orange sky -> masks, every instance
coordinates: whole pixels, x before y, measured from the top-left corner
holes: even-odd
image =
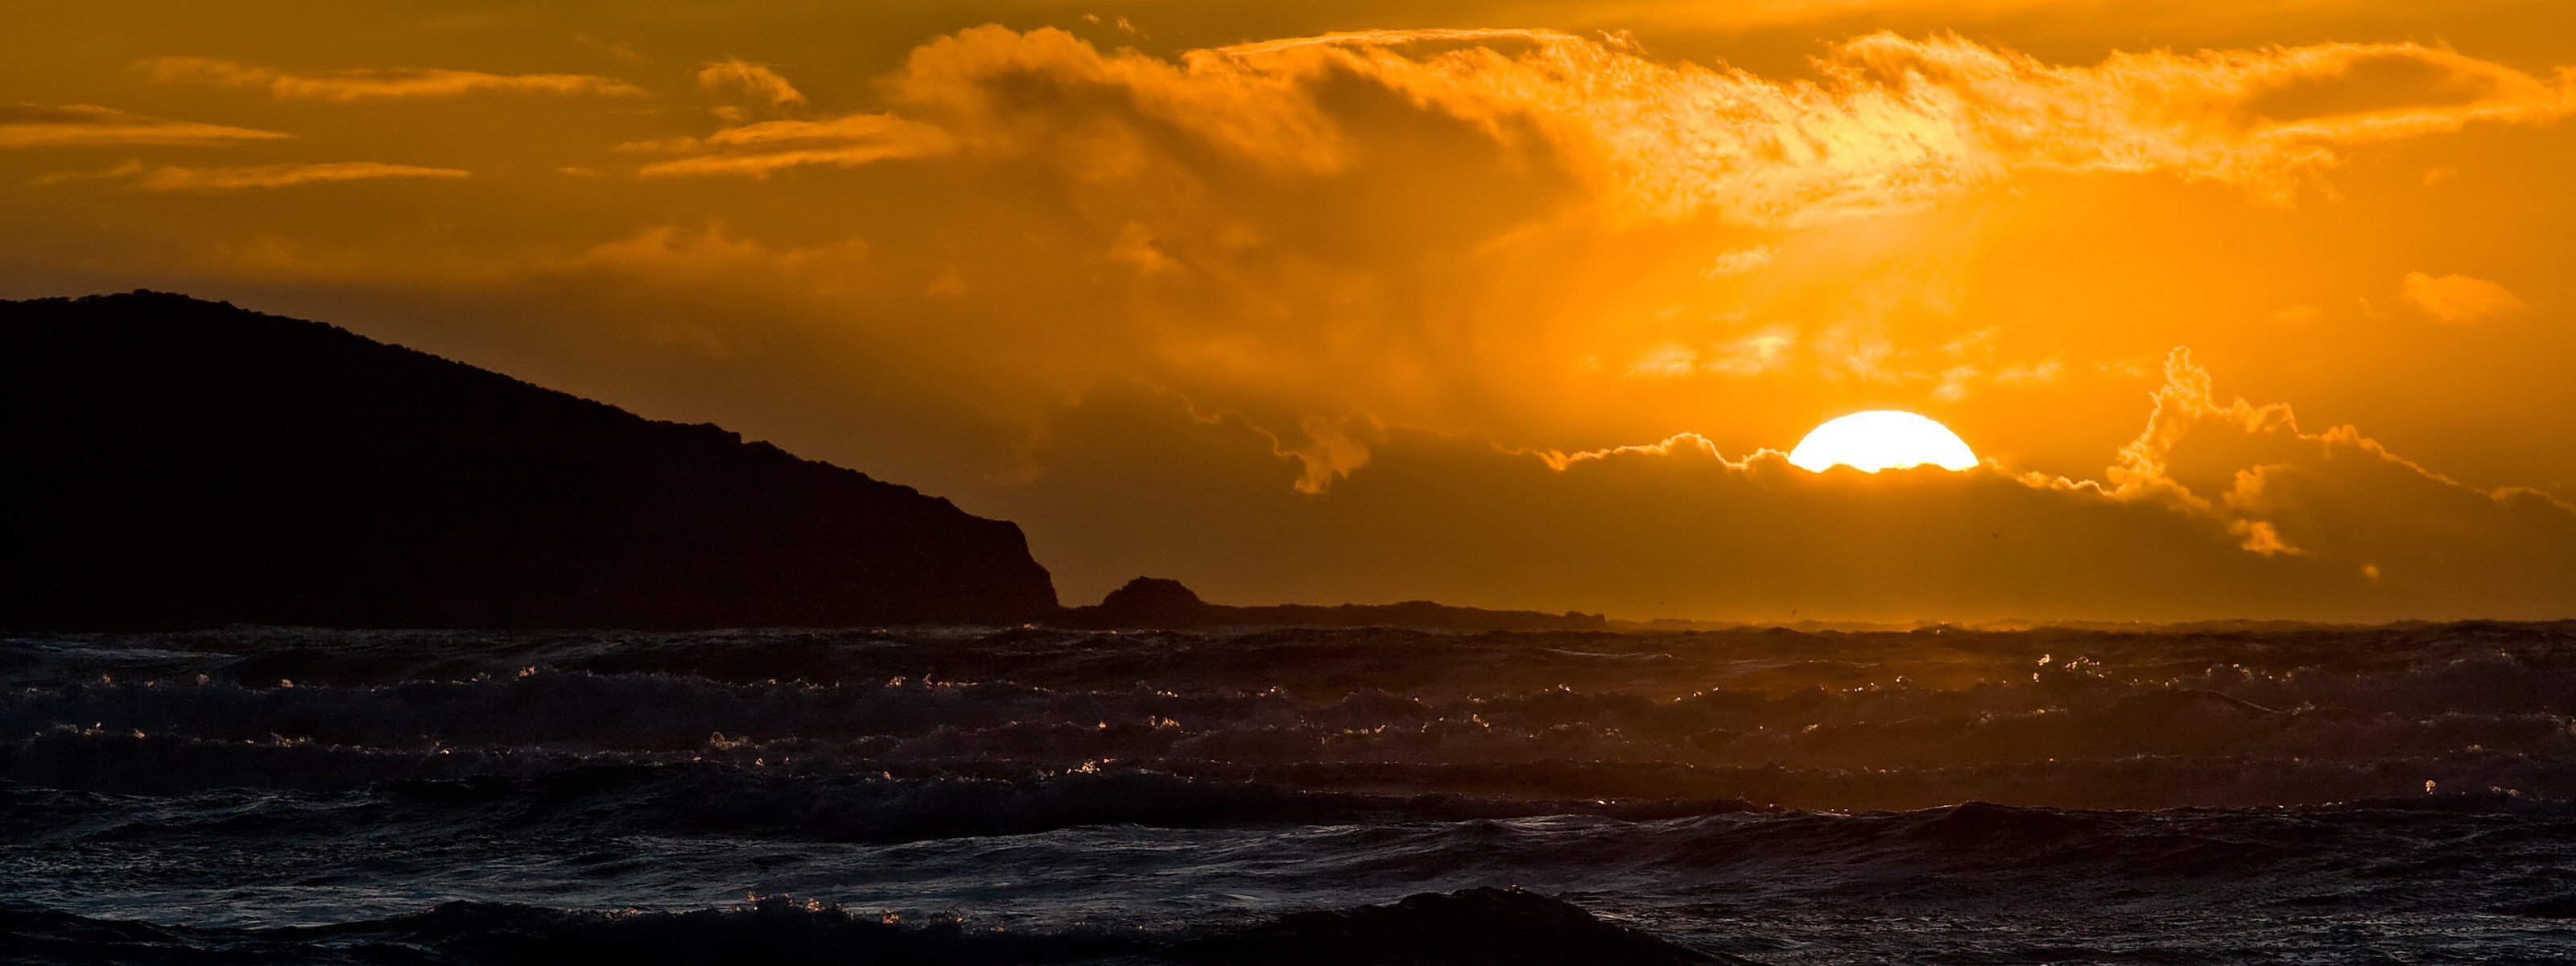
[[[0,297],[156,287],[324,320],[665,418],[715,422],[1019,521],[1073,603],[1141,572],[1176,577],[1225,602],[1407,599],[1726,620],[2565,616],[2576,610],[2576,343],[2566,266],[2576,254],[2576,21],[2554,2],[1916,0],[1338,3],[688,2],[236,5],[161,1],[46,5],[6,14],[0,56]],[[1806,474],[1778,456],[1823,419],[1883,407],[1939,418],[1989,461],[1968,473]]]

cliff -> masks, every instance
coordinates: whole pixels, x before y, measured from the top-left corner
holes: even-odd
[[[1608,630],[1609,624],[1604,615],[1569,612],[1562,614],[1513,610],[1492,610],[1444,605],[1423,600],[1381,605],[1294,605],[1242,606],[1209,604],[1180,582],[1162,578],[1138,577],[1107,595],[1100,604],[1066,609],[1052,623],[1073,628],[1180,628],[1233,625],[1384,626],[1473,631],[1516,630]]]
[[[1053,585],[1014,524],[971,516],[944,500],[741,438],[716,426],[667,423],[328,326],[165,294],[0,302],[0,437],[13,492],[0,512],[0,626],[53,629],[165,628],[247,623],[365,627],[677,627],[1022,621],[1056,613]]]

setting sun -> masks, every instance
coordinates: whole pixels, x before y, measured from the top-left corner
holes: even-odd
[[[1850,414],[1826,422],[1810,432],[1789,454],[1791,464],[1816,473],[1838,464],[1873,473],[1884,469],[1934,465],[1953,471],[1966,470],[1978,464],[1975,454],[1956,434],[1938,422],[1913,413],[1894,410],[1878,410]]]

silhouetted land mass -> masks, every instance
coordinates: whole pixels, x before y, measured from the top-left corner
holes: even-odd
[[[1610,628],[1605,615],[1574,612],[1555,614],[1534,611],[1496,610],[1448,606],[1426,601],[1411,601],[1382,605],[1345,604],[1332,606],[1300,605],[1240,606],[1209,604],[1177,580],[1139,576],[1106,596],[1101,604],[1067,609],[1053,623],[1071,628],[1182,628],[1237,625],[1382,626],[1478,631],[1499,630],[1602,630]]]
[[[332,327],[172,295],[143,293],[0,303],[0,433],[11,489],[0,515],[0,626],[52,629],[191,627],[241,623],[367,627],[693,627],[927,622],[1016,623],[1057,613],[1054,588],[1015,524],[971,516],[942,499],[750,441],[717,427],[659,421]]]

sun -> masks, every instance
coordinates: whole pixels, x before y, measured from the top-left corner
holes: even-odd
[[[1970,469],[1979,463],[1975,454],[1955,433],[1936,421],[1914,413],[1892,410],[1858,412],[1831,420],[1810,431],[1788,456],[1791,464],[1816,473],[1838,464],[1869,472],[1930,464],[1954,471]]]

